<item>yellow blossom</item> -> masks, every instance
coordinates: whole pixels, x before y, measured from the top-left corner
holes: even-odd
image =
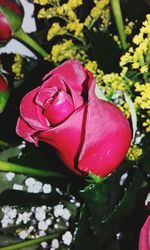
[[[130,160],[134,161],[138,159],[142,154],[143,152],[142,147],[141,149],[138,145],[132,144],[129,149],[128,151],[127,158]]]
[[[19,80],[23,78],[24,76],[24,74],[22,72],[22,60],[21,56],[17,53],[14,58],[14,63],[12,65],[12,71],[15,75],[14,79],[15,78],[17,80]]]
[[[51,0],[33,0],[35,4],[36,3],[41,5],[45,5],[51,2],[49,1]]]
[[[63,28],[58,24],[60,23],[53,23],[49,30],[47,35],[47,39],[48,41],[52,39],[54,36],[59,35],[63,35],[67,32],[65,28],[63,26]]]

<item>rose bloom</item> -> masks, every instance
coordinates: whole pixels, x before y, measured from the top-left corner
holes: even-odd
[[[0,11],[0,42],[3,43],[9,41],[12,36],[14,32],[18,30],[21,26],[23,17],[23,12],[24,14],[23,8],[19,0],[0,0],[0,7],[1,7],[7,12],[8,10],[9,16],[9,17]]]
[[[150,216],[148,216],[148,217],[142,228],[140,233],[139,244],[139,250],[150,250]]]
[[[47,143],[53,146],[57,150],[60,157],[64,162],[68,168],[78,174],[87,173],[92,173],[101,176],[105,176],[113,171],[121,162],[124,159],[130,145],[132,134],[128,120],[120,110],[113,104],[103,100],[98,99],[95,93],[95,87],[96,83],[93,75],[82,66],[78,60],[68,60],[48,73],[43,80],[43,84],[30,92],[23,97],[20,107],[20,117],[17,123],[16,130],[17,134],[29,142],[34,143],[37,145],[39,140]]]

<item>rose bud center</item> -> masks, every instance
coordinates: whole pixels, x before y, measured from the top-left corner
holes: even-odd
[[[57,92],[53,93],[53,94],[50,98],[45,101],[43,107],[44,105],[44,114],[49,121],[52,126],[56,125],[62,122],[70,116],[74,111],[74,106],[72,102],[72,98],[65,92],[63,90],[59,91],[59,89]]]

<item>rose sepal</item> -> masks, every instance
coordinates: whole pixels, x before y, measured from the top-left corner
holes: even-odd
[[[0,90],[0,115],[2,113],[5,107],[9,97],[9,94],[6,92],[1,92]]]
[[[13,11],[9,9],[6,7],[0,5],[0,11],[6,18],[12,30],[13,35],[19,28],[20,28],[22,24],[23,16],[24,12],[23,11],[21,15],[17,14]]]

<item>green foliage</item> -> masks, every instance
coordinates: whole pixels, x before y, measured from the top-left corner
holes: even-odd
[[[5,107],[8,100],[9,95],[7,94],[9,93],[1,92],[0,93],[0,113],[2,113]]]
[[[116,235],[121,229],[123,225],[128,218],[133,212],[136,208],[140,195],[145,195],[145,188],[147,188],[148,183],[145,178],[142,172],[138,169],[134,170],[131,177],[131,169],[127,166],[122,166],[109,177],[103,180],[103,182],[90,184],[90,185],[86,187],[82,194],[85,200],[85,206],[82,210],[81,217],[79,221],[78,228],[74,245],[77,250],[80,244],[85,247],[83,248],[88,250],[89,242],[96,242],[100,248],[93,248],[96,249],[109,249],[107,245],[108,241],[111,246],[111,242],[115,240]],[[121,178],[126,172],[129,176],[120,187],[120,182]],[[120,249],[117,242],[112,243],[112,249]],[[86,235],[90,236],[88,240],[82,243],[82,239],[86,238]]]
[[[8,20],[8,24],[9,22],[11,29],[12,27],[13,32],[15,32],[20,28],[22,23],[23,15],[18,16],[20,15],[18,15],[14,12],[6,7],[0,6],[0,10],[6,18]]]

